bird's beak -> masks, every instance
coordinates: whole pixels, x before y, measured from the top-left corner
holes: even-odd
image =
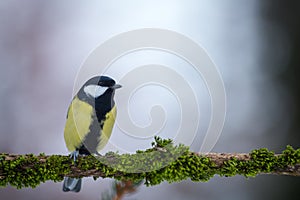
[[[118,84],[116,84],[110,87],[113,89],[117,89],[122,87],[122,85]]]

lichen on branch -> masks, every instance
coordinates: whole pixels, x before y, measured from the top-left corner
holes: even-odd
[[[69,156],[57,155],[48,155],[43,154],[37,155],[30,154],[22,155],[13,155],[4,153],[0,154],[0,186],[4,186],[10,185],[17,188],[30,187],[35,187],[44,182],[50,180],[57,182],[62,181],[64,176],[75,177],[87,177],[91,176],[95,179],[100,177],[105,178],[107,177],[119,180],[128,180],[135,181],[144,180],[147,186],[159,184],[163,181],[174,182],[185,180],[189,178],[193,181],[207,181],[215,175],[226,176],[243,175],[246,177],[253,177],[260,173],[300,176],[300,149],[294,149],[289,145],[281,154],[277,154],[264,148],[252,151],[248,154],[238,153],[211,153],[203,154],[191,152],[187,146],[181,145],[174,146],[171,140],[164,140],[155,136],[155,142],[151,143],[153,147],[144,151],[137,151],[136,154],[121,154],[110,152],[102,156],[81,156],[75,163]]]

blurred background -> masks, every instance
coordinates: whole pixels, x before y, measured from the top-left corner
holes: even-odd
[[[21,1],[13,0],[7,1],[1,0],[0,5],[0,76],[1,80],[0,89],[0,152],[15,153],[27,153],[68,154],[63,138],[63,131],[67,109],[72,97],[73,84],[81,64],[91,51],[100,44],[115,35],[123,32],[141,28],[159,28],[173,30],[189,37],[204,47],[218,67],[226,88],[227,100],[227,114],[223,132],[213,151],[218,152],[248,152],[255,148],[266,147],[277,152],[282,151],[288,143],[296,148],[300,148],[300,123],[300,86],[298,82],[300,77],[300,1],[260,0],[195,1],[176,1],[172,0],[158,1],[87,1],[55,0],[49,1],[29,0]],[[300,183],[300,178],[280,176],[261,175],[250,179],[239,176],[229,178],[215,177],[206,183],[195,183],[188,181],[171,184],[164,183],[158,186],[148,188],[141,186],[135,194],[126,196],[125,199],[268,199],[291,199],[297,194]],[[86,178],[82,190],[79,194],[61,192],[62,183],[47,182],[34,189],[30,188],[19,190],[10,187],[0,188],[0,199],[101,199],[101,193],[110,190],[112,179],[99,180],[95,182],[90,178]]]

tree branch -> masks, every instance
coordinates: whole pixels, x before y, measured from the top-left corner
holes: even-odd
[[[152,148],[145,151],[139,151],[135,154],[125,154],[121,155],[110,152],[103,156],[81,156],[75,163],[68,156],[56,155],[47,156],[43,154],[36,156],[31,154],[25,155],[0,154],[0,186],[6,186],[9,184],[18,188],[27,187],[35,187],[41,183],[49,180],[56,181],[62,181],[64,176],[75,177],[86,177],[93,176],[95,179],[99,177],[105,178],[107,177],[114,178],[118,180],[127,180],[136,181],[145,180],[145,185],[154,185],[166,181],[171,182],[184,180],[189,178],[193,181],[207,181],[216,174],[222,176],[233,176],[239,174],[248,177],[253,177],[259,174],[271,174],[295,176],[300,176],[300,149],[296,150],[289,146],[280,154],[274,154],[274,152],[264,149],[253,150],[249,154],[243,153],[211,153],[203,154],[190,152],[188,147],[182,145],[174,146],[171,140],[164,140],[156,138]]]
[[[236,159],[243,162],[250,161],[251,161],[251,155],[247,153],[208,153],[203,155],[211,159],[211,161],[215,163],[218,168],[223,168],[221,167],[225,164],[223,163],[226,162],[232,159]],[[300,176],[300,163],[293,165],[287,165],[283,167],[275,167],[273,171],[267,173],[270,174],[284,175],[295,176]],[[281,154],[274,154],[274,156],[278,158],[285,155]],[[260,173],[264,173],[262,170]]]

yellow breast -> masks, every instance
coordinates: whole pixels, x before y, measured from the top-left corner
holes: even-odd
[[[73,151],[77,148],[79,148],[84,140],[84,139],[89,132],[89,128],[92,121],[92,117],[95,115],[93,107],[89,104],[83,101],[81,101],[76,97],[75,97],[72,102],[69,108],[67,116],[67,119],[64,132],[64,136],[66,145],[69,151]]]
[[[96,118],[96,115],[93,107],[89,104],[85,102],[78,99],[78,97],[75,97],[72,102],[69,108],[64,133],[65,142],[68,149],[71,152],[76,150],[76,148],[80,148],[84,141],[87,135],[90,134],[90,126]],[[99,132],[100,138],[95,138],[95,140],[98,140],[97,149],[95,150],[99,151],[104,148],[110,138],[115,121],[116,115],[116,108],[115,106],[107,113],[103,122],[103,126],[102,131],[99,127]]]

